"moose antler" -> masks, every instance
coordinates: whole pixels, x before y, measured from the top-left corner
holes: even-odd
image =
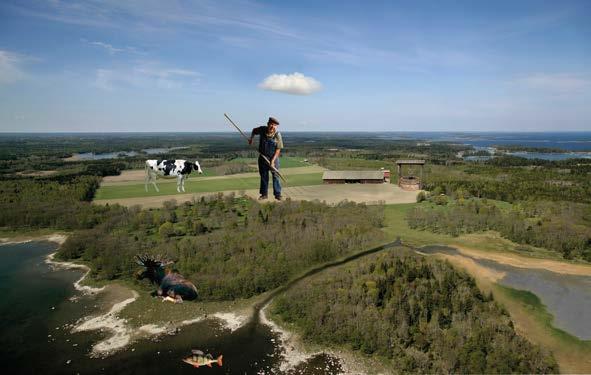
[[[144,254],[142,255],[138,254],[134,257],[136,257],[136,263],[143,266],[148,268],[153,267],[164,267],[166,266],[175,263],[172,261],[166,260],[162,260],[162,258],[160,254],[159,254],[154,257],[150,256],[151,255]]]

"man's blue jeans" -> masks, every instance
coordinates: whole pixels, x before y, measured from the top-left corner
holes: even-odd
[[[261,157],[259,157],[258,162],[259,171],[260,177],[260,195],[267,196],[268,194],[269,172],[273,173],[272,174],[274,196],[276,197],[281,196],[281,187],[279,179],[279,176],[272,172],[270,167],[266,161]],[[279,171],[279,157],[275,162],[275,168]]]

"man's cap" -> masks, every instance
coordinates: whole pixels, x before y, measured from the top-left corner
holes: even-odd
[[[277,125],[279,125],[279,121],[273,117],[269,117],[268,122],[269,123],[273,123]]]

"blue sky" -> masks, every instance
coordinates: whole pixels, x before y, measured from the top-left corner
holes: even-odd
[[[271,115],[281,120],[281,130],[298,131],[367,131],[502,131],[591,130],[591,1],[333,1],[133,1],[105,0],[79,1],[3,0],[0,4],[0,131],[231,131],[222,114],[227,111],[244,129],[263,122]]]

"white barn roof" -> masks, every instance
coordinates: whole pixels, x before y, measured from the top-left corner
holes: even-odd
[[[396,164],[413,165],[423,165],[425,164],[425,160],[407,159],[396,160]]]
[[[384,180],[384,171],[325,171],[323,174],[323,180]]]

